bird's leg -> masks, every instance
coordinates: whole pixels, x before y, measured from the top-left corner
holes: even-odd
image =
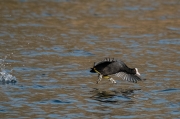
[[[111,83],[116,83],[116,81],[111,77],[109,77],[109,81],[113,82]]]
[[[99,73],[98,76],[97,84],[101,81],[102,77],[101,73],[100,75]]]

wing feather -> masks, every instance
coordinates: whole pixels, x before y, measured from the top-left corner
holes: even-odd
[[[137,81],[141,81],[142,79],[138,76],[134,74],[128,74],[124,72],[118,72],[120,73],[116,73],[115,76],[122,78],[122,79],[130,82],[137,83]]]

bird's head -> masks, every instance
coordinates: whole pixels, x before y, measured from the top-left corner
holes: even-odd
[[[92,69],[91,67],[90,72],[92,73],[96,73],[96,72],[93,67]]]

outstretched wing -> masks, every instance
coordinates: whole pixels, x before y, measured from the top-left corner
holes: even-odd
[[[116,61],[118,61],[113,58],[105,58],[105,59],[99,62],[94,62],[94,66],[96,66],[100,64],[107,63],[111,63]]]
[[[116,73],[115,76],[122,78],[124,80],[126,80],[130,82],[137,83],[137,81],[141,81],[142,80],[138,75],[134,74],[128,74],[124,72],[118,72],[120,73]]]
[[[104,60],[100,62],[94,63],[94,67],[92,68],[94,68],[103,75],[110,75],[115,74],[121,71],[121,72],[125,72],[132,73],[132,69],[131,69],[128,67],[127,66],[124,62],[120,60],[116,60],[113,58],[105,58]]]

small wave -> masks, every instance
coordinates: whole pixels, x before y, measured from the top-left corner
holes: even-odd
[[[3,71],[1,72],[0,73],[0,83],[16,83],[17,81],[15,76],[13,76],[10,74],[4,71]]]

